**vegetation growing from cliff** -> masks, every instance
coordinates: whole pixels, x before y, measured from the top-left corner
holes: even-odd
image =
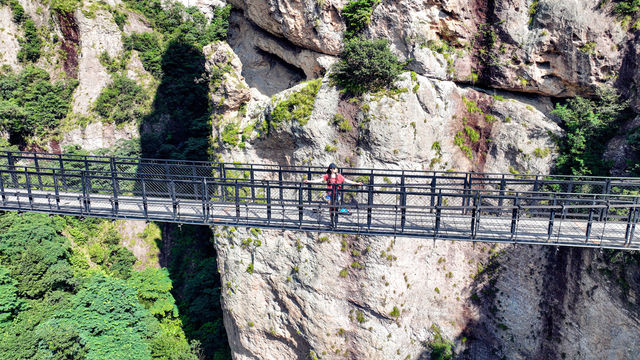
[[[370,23],[371,15],[375,6],[380,3],[380,0],[351,0],[342,10],[341,14],[345,21],[346,27],[345,38],[350,39],[360,34]]]
[[[96,100],[94,107],[95,110],[105,121],[120,124],[133,120],[138,120],[142,118],[144,111],[144,106],[147,101],[148,97],[143,88],[134,81],[123,75],[117,74],[112,75],[112,82],[107,85]]]
[[[71,96],[77,84],[77,80],[71,80],[51,82],[49,74],[44,70],[32,66],[28,66],[17,75],[7,68],[0,72],[0,128],[8,131],[11,137],[12,143],[25,143],[29,137],[34,136],[41,137],[53,132],[59,126],[62,119],[66,117],[71,107]]]
[[[306,125],[311,115],[316,96],[321,84],[321,79],[317,79],[312,81],[311,81],[304,87],[302,89],[291,94],[289,98],[279,102],[275,107],[272,113],[272,118],[275,123],[289,122],[295,120],[302,126]]]
[[[627,107],[627,103],[620,101],[619,95],[612,90],[601,89],[597,90],[597,98],[592,100],[578,96],[572,99],[568,100],[566,104],[557,104],[553,112],[561,121],[567,132],[567,136],[560,141],[560,154],[556,162],[556,172],[563,174],[606,176],[610,166],[606,164],[602,156],[605,149],[606,143],[617,130],[618,121]]]
[[[344,89],[349,93],[357,95],[370,91],[374,91],[390,87],[402,72],[405,67],[390,50],[387,40],[367,40],[356,38],[346,42],[345,47],[340,56],[341,60],[334,66],[331,78],[336,84]]]

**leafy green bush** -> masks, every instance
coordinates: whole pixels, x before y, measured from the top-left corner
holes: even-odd
[[[140,120],[144,112],[144,105],[148,98],[143,89],[135,81],[130,79],[123,75],[114,74],[112,82],[102,90],[94,105],[95,111],[106,121],[118,124],[134,120]]]
[[[135,50],[139,52],[141,61],[145,70],[152,74],[154,77],[159,78],[162,76],[162,69],[161,67],[162,57],[165,50],[162,44],[161,35],[155,32],[149,32],[145,33],[134,33],[124,39],[124,48],[127,50]]]
[[[25,11],[21,4],[16,0],[10,0],[9,3],[10,6],[13,14],[13,18],[14,22],[18,24],[22,24],[24,21],[26,17],[25,15]]]
[[[442,336],[440,328],[434,324],[431,328],[431,330],[434,336],[433,340],[429,341],[428,345],[431,351],[431,356],[429,357],[433,360],[448,360],[452,359],[454,355],[453,348],[453,343],[447,339]]]
[[[345,19],[346,27],[345,38],[351,38],[361,33],[369,24],[371,15],[375,6],[380,3],[380,0],[352,0],[342,9],[341,16]]]
[[[51,84],[49,75],[46,71],[32,66],[27,66],[21,73],[15,74],[11,72],[5,73],[0,73],[0,128],[6,129],[14,140],[24,141],[26,137],[33,135],[42,136],[56,128],[71,109],[71,95],[78,82],[74,80],[60,81]]]
[[[50,4],[52,10],[57,13],[65,15],[72,14],[81,6],[81,0],[52,0]]]
[[[35,62],[41,57],[42,39],[38,36],[37,29],[33,20],[27,19],[24,23],[24,39],[20,39],[19,43],[21,47],[17,55],[18,59],[22,62]]]
[[[640,0],[619,0],[614,8],[614,13],[621,16],[629,15],[633,15],[640,10]]]
[[[556,162],[556,171],[562,174],[583,175],[608,175],[608,167],[603,160],[602,155],[606,142],[617,129],[617,121],[627,106],[627,103],[621,102],[614,90],[599,89],[595,100],[586,99],[578,96],[568,101],[565,105],[557,104],[553,112],[561,121],[567,132],[567,136],[560,142],[560,154]]]
[[[361,94],[368,91],[373,91],[391,86],[403,70],[403,65],[398,60],[396,56],[392,54],[386,40],[364,40],[359,38],[355,38],[346,42],[344,50],[340,56],[341,60],[335,65],[330,78],[339,86],[343,88],[348,92],[354,94]]]

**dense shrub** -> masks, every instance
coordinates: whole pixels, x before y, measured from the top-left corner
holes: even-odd
[[[104,89],[96,100],[94,107],[96,112],[106,121],[118,124],[134,120],[139,120],[143,117],[144,105],[148,98],[143,89],[135,81],[130,79],[123,75],[114,74],[112,82]]]
[[[593,100],[584,98],[578,96],[569,100],[565,105],[557,104],[553,112],[562,122],[567,134],[560,144],[560,155],[556,162],[556,171],[563,174],[582,175],[608,175],[608,166],[604,161],[602,156],[607,141],[617,129],[617,122],[627,105],[619,100],[619,96],[613,90],[599,89],[597,93],[597,98]]]
[[[19,40],[19,43],[21,47],[17,55],[18,59],[23,62],[28,62],[26,61],[34,62],[38,61],[41,55],[42,41],[37,32],[37,29],[33,20],[27,19],[24,23],[24,38]]]
[[[29,136],[42,136],[56,128],[71,109],[71,95],[77,84],[76,80],[59,81],[51,83],[49,75],[46,71],[32,66],[28,66],[18,74],[10,72],[0,74],[0,127],[6,129],[15,140],[22,141]]]
[[[331,77],[335,83],[350,93],[359,94],[369,91],[374,91],[383,88],[391,86],[403,70],[403,64],[400,63],[395,55],[391,53],[387,40],[364,40],[359,38],[355,38],[346,42],[345,47],[340,56],[341,60],[335,65]]]
[[[345,21],[347,28],[345,34],[345,38],[351,38],[361,33],[370,23],[370,18],[374,8],[381,0],[351,0],[343,9],[341,13]]]

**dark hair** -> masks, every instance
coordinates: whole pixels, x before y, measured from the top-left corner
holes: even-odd
[[[331,175],[331,170],[332,168],[336,168],[337,170],[337,167],[335,163],[331,163],[328,167],[326,171],[326,173],[328,176],[327,182],[331,181],[329,180]]]

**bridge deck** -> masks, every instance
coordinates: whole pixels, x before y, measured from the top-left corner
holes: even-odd
[[[44,154],[0,152],[0,210],[31,211],[67,215],[211,225],[223,225],[356,234],[400,236],[437,239],[630,249],[640,249],[640,234],[635,230],[640,217],[640,179],[503,174],[491,174],[367,169],[344,169],[343,174],[363,182],[364,186],[327,189],[327,184],[313,185],[303,184],[301,180],[320,177],[325,169],[309,167],[290,167],[247,164],[227,164],[199,162]],[[345,200],[343,204],[327,204],[324,197],[328,190],[335,199],[338,194]],[[352,215],[334,215],[336,207],[347,207]]]
[[[367,208],[349,207],[351,215],[339,215],[336,223],[331,222],[331,210],[328,206],[315,204],[302,206],[281,204],[268,206],[263,203],[236,203],[205,202],[187,199],[178,201],[174,204],[171,199],[155,197],[144,198],[132,196],[121,196],[115,204],[113,197],[106,195],[93,195],[87,203],[82,195],[77,193],[61,193],[57,195],[46,191],[32,191],[30,195],[25,189],[5,189],[4,196],[0,202],[0,210],[32,211],[65,215],[142,220],[194,224],[241,226],[320,232],[334,232],[367,235],[393,235],[433,239],[569,246],[635,249],[640,248],[640,232],[634,231],[629,240],[625,238],[628,223],[624,221],[592,222],[590,237],[586,237],[588,222],[574,219],[557,219],[549,233],[549,219],[526,217],[516,219],[514,232],[512,217],[502,217],[496,214],[484,214],[474,217],[470,211],[466,216],[458,212],[441,212],[438,226],[436,212],[406,210],[404,228],[400,227],[399,211],[393,208],[371,208],[372,221],[367,224]],[[476,225],[473,231],[471,225],[474,220]]]

